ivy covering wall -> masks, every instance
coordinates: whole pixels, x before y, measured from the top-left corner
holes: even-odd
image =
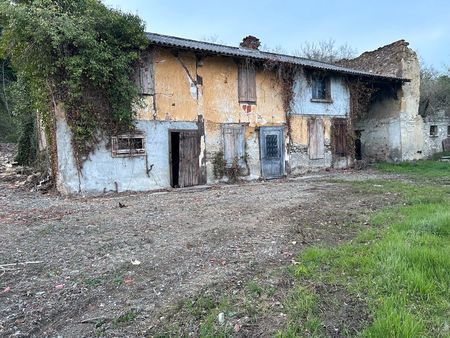
[[[139,101],[138,89],[133,81],[134,69],[139,61],[140,54],[147,46],[144,25],[139,17],[109,8],[97,0],[17,0],[0,2],[0,26],[4,27],[0,40],[1,57],[10,60],[17,78],[14,108],[17,114],[28,116],[28,124],[24,122],[25,129],[31,130],[30,124],[37,111],[42,119],[51,146],[53,141],[54,115],[56,108],[62,108],[73,133],[73,147],[79,169],[103,136],[131,129],[134,115],[133,108]]]

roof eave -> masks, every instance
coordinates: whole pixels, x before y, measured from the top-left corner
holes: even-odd
[[[261,61],[265,61],[269,60],[317,70],[327,71],[333,73],[343,74],[354,77],[369,78],[393,82],[410,82],[410,79],[401,78],[369,73],[349,68],[312,60],[297,57],[288,55],[269,53],[257,51],[258,54],[252,51],[243,51],[238,48],[228,46],[209,43],[167,36],[151,33],[147,34],[151,45],[154,45],[182,50],[186,50],[204,53],[211,55],[217,55],[236,58],[248,58]],[[188,42],[211,45],[214,48],[233,49],[235,52],[219,51],[205,48],[189,46],[182,46],[175,43],[169,43],[152,39],[154,35],[166,38],[170,38]],[[318,64],[304,64],[310,62]],[[284,58],[293,60],[282,60]]]

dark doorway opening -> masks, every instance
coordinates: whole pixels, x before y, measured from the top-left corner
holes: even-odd
[[[360,131],[356,131],[355,133],[356,138],[354,143],[355,147],[355,160],[362,160],[362,143],[360,137],[361,137],[361,133]]]
[[[179,175],[180,159],[180,155],[179,151],[180,147],[180,133],[178,132],[171,132],[171,175],[172,179],[171,182],[171,186],[175,188],[180,186],[179,185]]]

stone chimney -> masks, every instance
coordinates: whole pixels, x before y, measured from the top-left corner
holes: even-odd
[[[261,44],[259,39],[254,36],[250,35],[246,37],[245,37],[240,44],[240,47],[243,48],[253,50],[258,50],[258,49]]]

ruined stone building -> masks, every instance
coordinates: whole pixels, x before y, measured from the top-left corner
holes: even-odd
[[[63,193],[122,191],[141,191],[173,187],[182,187],[216,182],[238,172],[242,179],[277,178],[322,168],[346,168],[352,166],[355,159],[400,161],[420,158],[430,151],[424,145],[424,122],[418,114],[419,88],[419,66],[415,54],[401,41],[336,65],[290,56],[259,51],[259,40],[251,36],[245,38],[238,48],[149,33],[148,37],[150,45],[142,60],[137,76],[144,103],[142,107],[137,107],[136,130],[133,134],[117,135],[101,143],[78,171],[71,146],[71,133],[63,111],[57,112],[56,134],[57,152],[57,187]]]
[[[400,40],[371,52],[366,52],[354,59],[340,61],[341,65],[355,69],[362,70],[375,74],[390,75],[410,80],[398,87],[391,97],[382,95],[379,99],[376,95],[386,93],[386,90],[379,91],[374,97],[366,113],[356,121],[355,126],[356,133],[360,135],[364,155],[368,160],[385,161],[402,161],[418,159],[428,157],[434,153],[443,151],[442,142],[450,136],[450,118],[443,112],[438,112],[423,118],[419,113],[420,87],[420,68],[416,53],[409,48],[406,41]]]

